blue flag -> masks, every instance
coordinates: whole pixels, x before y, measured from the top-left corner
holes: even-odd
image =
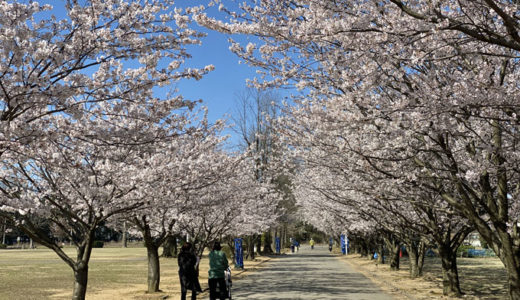
[[[235,238],[234,243],[235,241],[235,267],[238,268],[242,268],[242,270],[244,266],[243,261],[243,254],[242,239],[240,238]]]
[[[345,235],[342,234],[340,237],[341,243],[341,250],[344,255],[346,255],[346,240]]]

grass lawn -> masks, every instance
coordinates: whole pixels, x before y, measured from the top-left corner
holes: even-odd
[[[174,299],[180,297],[180,289],[178,275],[178,269],[176,259],[161,258],[161,293],[146,294],[147,282],[147,269],[146,250],[143,246],[135,248],[94,248],[89,266],[89,277],[87,293],[87,299]],[[28,250],[0,250],[0,300],[33,299],[71,299],[73,284],[73,271],[53,251],[44,248]],[[200,280],[203,290],[207,285],[207,278],[208,264],[207,257],[203,257],[200,267]],[[252,270],[268,258],[262,257],[253,262],[245,262],[247,270]],[[75,255],[75,248],[64,248],[69,255]],[[240,277],[239,271],[233,273],[235,279]]]

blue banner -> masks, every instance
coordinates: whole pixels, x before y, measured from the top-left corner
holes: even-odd
[[[235,268],[244,268],[243,259],[243,254],[242,239],[240,238],[235,238],[234,243],[235,241]]]
[[[280,237],[275,237],[275,242],[276,254],[280,254],[281,252],[281,244]]]
[[[341,243],[341,250],[344,255],[346,255],[347,254],[346,249],[347,245],[346,244],[346,240],[345,235],[342,234],[340,237]]]

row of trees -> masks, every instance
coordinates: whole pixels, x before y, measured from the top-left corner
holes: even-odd
[[[64,12],[30,1],[0,1],[0,156],[0,215],[40,244],[53,250],[75,272],[73,299],[84,299],[87,290],[88,268],[97,229],[125,219],[143,237],[148,255],[148,292],[159,290],[160,274],[158,248],[171,236],[188,234],[199,242],[199,256],[208,241],[228,235],[245,235],[265,231],[276,216],[277,197],[267,173],[258,178],[259,162],[245,151],[241,154],[224,152],[223,122],[209,123],[204,109],[198,107],[198,101],[185,99],[175,91],[168,91],[167,87],[182,79],[199,79],[214,68],[210,65],[200,69],[184,68],[183,63],[190,56],[185,49],[187,45],[198,44],[203,34],[190,28],[188,14],[201,8],[175,9],[171,0],[133,1],[92,0],[79,2],[67,0]],[[64,237],[73,243],[77,251],[75,256],[70,256],[62,247],[58,237]],[[43,219],[48,226],[41,228]]]
[[[460,295],[455,254],[457,248],[470,230],[476,229],[505,265],[508,275],[509,295],[511,299],[520,299],[519,160],[519,56],[520,45],[519,2],[506,0],[364,1],[321,1],[315,0],[265,1],[245,1],[238,9],[216,0],[224,17],[211,17],[202,11],[194,16],[199,24],[222,32],[256,36],[249,41],[231,40],[231,49],[244,61],[263,70],[263,80],[253,81],[259,86],[294,86],[301,91],[293,97],[294,106],[285,106],[286,115],[275,123],[286,148],[285,162],[292,170],[295,196],[309,222],[327,233],[342,228],[361,243],[382,244],[381,239],[395,256],[400,243],[406,244],[412,263],[412,276],[420,276],[424,243],[435,243],[442,259],[444,294]]]

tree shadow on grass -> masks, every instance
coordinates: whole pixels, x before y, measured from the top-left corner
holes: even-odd
[[[460,285],[462,292],[469,296],[473,296],[478,299],[487,300],[499,300],[508,298],[507,293],[508,289],[507,284],[507,273],[502,263],[496,258],[457,258]],[[439,258],[434,257],[425,259],[424,275],[425,279],[432,280],[442,289],[442,275],[441,262]],[[401,270],[409,269],[408,259],[403,258]]]

